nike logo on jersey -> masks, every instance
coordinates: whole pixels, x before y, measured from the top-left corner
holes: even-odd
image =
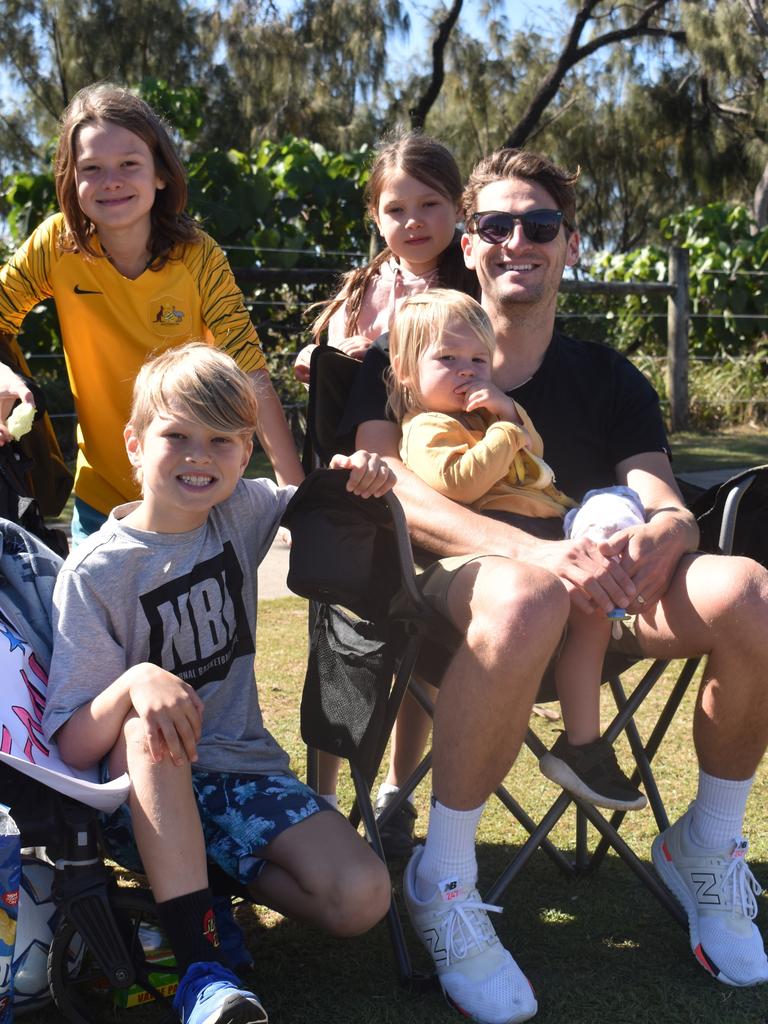
[[[73,289],[75,294],[82,295],[97,295],[104,294],[100,291],[83,289],[78,285],[76,284]]]

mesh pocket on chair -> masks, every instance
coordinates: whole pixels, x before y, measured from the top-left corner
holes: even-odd
[[[317,615],[311,632],[309,657],[301,707],[301,730],[304,741],[309,745],[348,759],[354,763],[369,777],[376,772],[381,754],[379,747],[394,665],[394,655],[388,629],[363,620],[355,620],[335,605],[317,605]]]

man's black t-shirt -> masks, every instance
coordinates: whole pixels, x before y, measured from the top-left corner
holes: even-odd
[[[578,341],[556,330],[541,366],[532,377],[509,394],[526,409],[543,440],[545,460],[554,470],[558,487],[578,502],[588,489],[610,486],[616,483],[615,466],[623,460],[643,453],[669,451],[656,392],[641,372],[623,356],[604,344]],[[371,420],[386,419],[386,392],[382,376],[389,362],[384,339],[380,340],[367,351],[348,402],[341,429],[345,431]]]

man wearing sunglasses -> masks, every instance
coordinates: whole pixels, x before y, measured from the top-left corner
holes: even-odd
[[[476,868],[470,847],[483,802],[515,758],[544,667],[555,652],[563,622],[562,595],[586,611],[625,607],[637,616],[634,629],[622,639],[623,650],[634,655],[669,658],[706,657],[706,665],[695,713],[694,740],[700,769],[698,791],[688,813],[654,842],[653,863],[689,916],[691,947],[701,965],[725,984],[740,986],[768,981],[768,959],[754,921],[758,886],[746,863],[742,826],[746,799],[768,740],[768,648],[768,573],[752,560],[695,554],[699,531],[675,484],[657,397],[649,383],[628,361],[607,346],[580,342],[560,332],[555,323],[558,290],[564,269],[579,260],[574,187],[577,178],[534,153],[504,149],[482,160],[471,174],[464,194],[465,233],[462,242],[467,267],[475,270],[496,337],[493,381],[525,408],[543,439],[545,456],[561,489],[578,501],[587,489],[622,484],[637,490],[647,511],[646,522],[598,544],[589,540],[543,541],[451,502],[423,484],[398,459],[398,430],[387,420],[380,378],[386,358],[375,346],[365,360],[347,411],[347,424],[357,423],[357,445],[383,454],[394,468],[413,541],[441,560],[427,571],[427,596],[466,636],[441,680],[434,725],[433,798],[425,849],[412,855],[403,885],[413,924],[429,948],[456,932],[456,914],[462,914],[462,955],[454,955],[448,970],[433,951],[443,989],[470,1017],[487,1022],[527,1020],[537,1006],[500,955],[484,908],[471,901]],[[388,780],[396,785],[408,775],[402,759]],[[457,911],[454,893],[470,894],[469,910]],[[418,746],[411,732],[405,747]]]

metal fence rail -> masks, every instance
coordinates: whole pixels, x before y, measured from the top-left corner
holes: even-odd
[[[691,319],[768,319],[768,314],[692,314],[689,293],[689,255],[686,249],[672,248],[668,255],[668,282],[608,282],[566,277],[561,283],[561,293],[572,295],[623,297],[628,295],[667,296],[667,312],[637,312],[637,316],[647,318],[667,317],[667,348],[665,367],[670,426],[673,431],[684,430],[689,424],[689,335]],[[237,282],[248,296],[247,304],[254,312],[258,308],[285,310],[288,320],[254,318],[260,331],[290,338],[298,337],[305,328],[297,327],[306,308],[312,304],[305,296],[307,287],[320,286],[324,294],[329,294],[344,269],[332,267],[303,267],[283,268],[252,266],[233,268]],[[74,412],[56,412],[51,415],[65,448],[74,449]],[[300,400],[285,402],[286,413],[295,435],[299,436],[303,428],[304,403]],[[559,314],[564,319],[593,319],[606,314],[578,311]],[[60,352],[48,355],[31,355],[32,360],[64,359]],[[739,271],[728,275],[768,276],[768,271]],[[303,250],[296,254],[311,257],[342,255]],[[282,297],[274,291],[283,285],[294,294]],[[290,351],[282,354],[285,362],[285,373],[289,372]],[[363,254],[343,254],[348,257],[364,259]],[[264,296],[257,294],[262,290],[272,293]]]

